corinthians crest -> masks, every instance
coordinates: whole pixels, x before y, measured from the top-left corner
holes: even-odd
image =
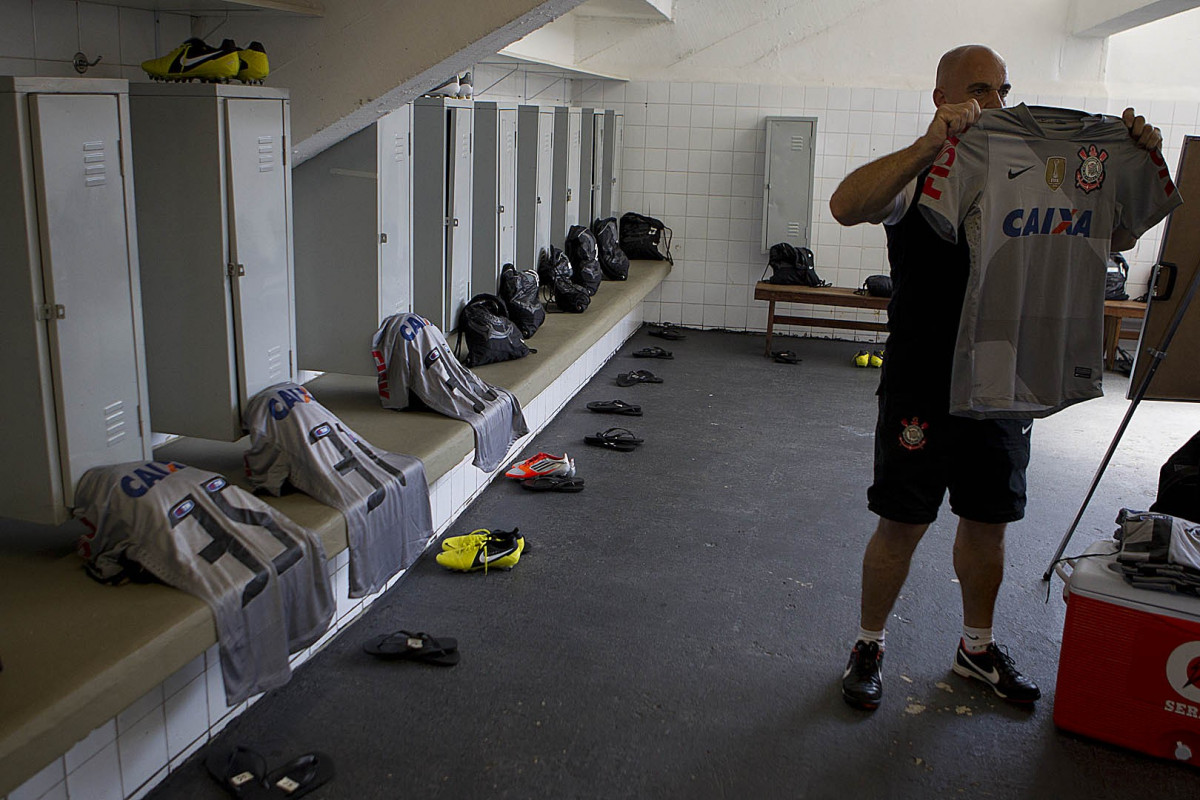
[[[1051,190],[1058,190],[1065,180],[1066,170],[1066,159],[1063,157],[1049,157],[1046,162],[1045,181]]]
[[[1100,150],[1093,144],[1086,148],[1082,148],[1077,152],[1082,161],[1076,173],[1076,184],[1083,192],[1088,193],[1101,187],[1105,176],[1104,163],[1107,159],[1108,155],[1106,150]]]
[[[923,448],[926,443],[926,431],[930,424],[921,420],[915,416],[910,419],[901,419],[902,430],[899,437],[900,445],[909,450],[917,450]]]

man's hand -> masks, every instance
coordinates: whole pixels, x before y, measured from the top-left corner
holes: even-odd
[[[918,142],[930,153],[930,161],[939,152],[947,139],[963,133],[979,120],[982,111],[976,100],[972,99],[964,103],[946,104],[939,106],[925,134]]]
[[[1136,145],[1140,148],[1151,151],[1159,150],[1162,143],[1162,137],[1160,129],[1148,124],[1143,116],[1136,115],[1134,108],[1126,108],[1122,115],[1122,119]]]

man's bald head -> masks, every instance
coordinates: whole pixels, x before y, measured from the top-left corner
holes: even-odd
[[[1005,62],[996,52],[987,46],[974,44],[957,47],[944,54],[938,64],[934,96],[935,104],[966,102],[974,98],[982,108],[1001,108],[1010,88]]]

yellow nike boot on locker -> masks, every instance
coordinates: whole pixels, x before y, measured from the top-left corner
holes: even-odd
[[[240,68],[236,78],[244,83],[262,83],[269,73],[269,67],[267,55],[264,47],[259,41],[253,41],[246,48],[239,50]]]
[[[197,38],[190,38],[167,55],[142,62],[142,69],[153,79],[168,81],[226,81],[237,76],[240,66],[238,50],[231,40],[225,40],[220,48],[214,48]]]

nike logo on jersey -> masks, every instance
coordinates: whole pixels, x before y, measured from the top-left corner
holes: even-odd
[[[1009,169],[1007,174],[1009,179],[1012,180],[1030,170],[1034,168],[1032,165],[1019,170]]]
[[[1065,235],[1090,237],[1090,228],[1093,211],[1050,207],[1050,208],[1015,209],[1009,212],[1003,222],[1003,232],[1010,237],[1020,237],[1034,235]]]

